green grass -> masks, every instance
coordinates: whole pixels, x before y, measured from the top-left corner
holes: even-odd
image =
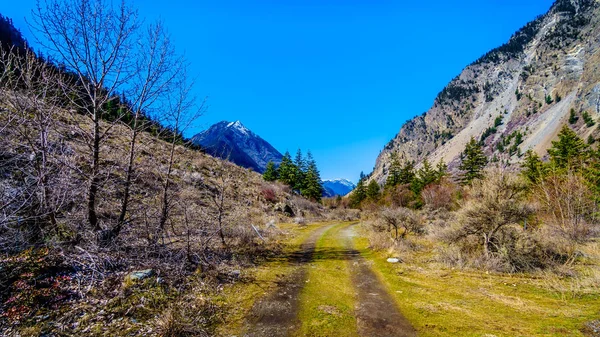
[[[350,278],[349,264],[344,255],[344,242],[339,233],[349,223],[343,223],[328,230],[317,243],[316,250],[314,254],[314,261],[309,264],[309,271],[307,281],[300,298],[301,306],[299,317],[302,324],[300,329],[295,336],[357,336],[356,329],[356,320],[354,314],[355,294],[353,285]]]
[[[274,290],[277,285],[276,281],[294,272],[297,267],[290,264],[284,259],[272,259],[262,264],[242,270],[242,275],[250,278],[251,282],[242,282],[225,286],[217,301],[228,309],[225,322],[217,329],[218,334],[223,335],[239,335],[244,328],[245,320],[252,307],[257,300],[265,296]],[[317,229],[331,223],[319,223],[306,226],[300,226],[296,224],[279,224],[278,228],[287,233],[283,240],[283,255],[296,251],[303,242]]]
[[[581,330],[585,322],[600,318],[600,294],[593,292],[585,292],[571,296],[567,296],[552,289],[551,282],[564,282],[543,277],[538,274],[522,274],[518,275],[489,273],[482,271],[467,271],[448,268],[432,261],[430,257],[399,264],[391,264],[386,262],[387,255],[383,252],[376,252],[368,249],[368,241],[364,238],[355,238],[355,244],[363,256],[373,262],[373,269],[395,299],[402,312],[411,322],[421,336],[583,336]],[[428,256],[427,251],[417,253]],[[427,247],[430,256],[432,247]]]

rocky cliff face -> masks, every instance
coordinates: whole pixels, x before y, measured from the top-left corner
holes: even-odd
[[[600,133],[597,125],[593,125],[600,115],[600,3],[596,0],[557,0],[546,15],[538,17],[513,35],[509,42],[493,50],[466,68],[439,94],[430,110],[403,125],[396,137],[387,144],[377,159],[372,177],[382,183],[387,176],[391,152],[397,152],[402,160],[413,160],[418,163],[427,158],[432,162],[445,161],[452,169],[456,169],[462,151],[472,136],[485,144],[486,152],[492,160],[514,165],[527,150],[532,149],[542,156],[563,124],[568,123],[572,111],[577,120],[571,119],[571,126],[583,139],[597,138]]]

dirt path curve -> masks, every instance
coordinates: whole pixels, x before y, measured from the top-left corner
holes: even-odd
[[[410,323],[399,311],[393,299],[370,268],[367,260],[361,256],[359,252],[355,250],[352,238],[355,234],[353,229],[354,225],[350,225],[341,232],[346,236],[346,247],[349,251],[351,257],[352,281],[356,288],[357,295],[355,312],[357,323],[358,333],[360,336],[379,337],[408,337],[417,336],[416,332]]]
[[[299,310],[299,304],[300,293],[306,282],[307,272],[306,264],[311,261],[318,239],[329,229],[336,225],[332,225],[324,226],[317,229],[304,241],[299,250],[290,256],[290,262],[299,266],[297,270],[285,279],[278,282],[277,289],[270,295],[257,301],[251,311],[248,322],[249,326],[248,331],[242,336],[251,337],[270,337],[287,336],[292,332],[298,329],[300,325],[297,315]]]

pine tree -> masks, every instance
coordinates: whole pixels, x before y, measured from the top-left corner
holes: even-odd
[[[377,201],[379,199],[380,187],[378,183],[373,179],[370,182],[367,186],[366,191],[366,196],[369,200],[373,201]]]
[[[488,160],[484,153],[480,144],[472,137],[470,141],[467,144],[464,151],[461,154],[461,162],[459,169],[464,172],[460,178],[461,184],[469,184],[475,179],[479,179],[483,178],[483,169],[488,164]]]
[[[596,196],[596,202],[600,204],[600,147],[596,150],[589,150],[589,164],[585,168],[583,173],[585,178],[590,184]]]
[[[360,207],[361,202],[366,198],[366,192],[365,183],[366,177],[362,171],[360,174],[360,178],[350,198],[350,203],[351,207],[357,208]]]
[[[401,184],[412,184],[416,177],[415,170],[414,166],[415,166],[414,162],[412,161],[407,161],[401,169],[398,178],[398,183]]]
[[[574,109],[571,109],[570,111],[570,115],[568,120],[569,124],[573,124],[577,123],[577,122],[579,118],[576,114]]]
[[[292,161],[290,153],[287,150],[282,159],[281,163],[279,167],[279,180],[283,183],[291,187],[294,187],[296,180],[296,173],[297,169]]]
[[[398,153],[394,152],[390,154],[390,166],[388,172],[388,176],[385,184],[385,188],[387,189],[395,186],[399,184],[400,179],[400,175],[402,167],[398,158]]]
[[[295,173],[296,179],[292,187],[296,190],[301,191],[305,188],[304,184],[305,180],[305,176],[308,168],[307,165],[308,160],[304,160],[301,149],[298,149],[296,155],[294,159],[294,164],[296,168],[296,172]]]
[[[309,150],[307,154],[306,164],[307,166],[306,171],[303,175],[304,177],[303,187],[301,191],[302,195],[307,198],[317,201],[320,201],[322,196],[323,190],[320,174],[315,161],[310,151]]]
[[[421,169],[418,170],[418,175],[421,186],[424,187],[428,185],[437,181],[438,179],[438,173],[432,166],[427,159],[425,159],[422,165]]]
[[[575,168],[583,166],[587,156],[587,146],[583,140],[577,136],[578,135],[565,124],[558,135],[559,139],[558,141],[552,141],[552,147],[548,151],[552,164],[559,169],[566,169]]]
[[[266,169],[263,175],[263,179],[266,181],[274,181],[278,179],[278,170],[273,161],[269,161],[267,165]]]
[[[440,183],[439,182],[449,173],[447,173],[448,167],[446,163],[441,159],[440,160],[436,166],[436,182]]]
[[[538,155],[534,151],[530,149],[525,153],[525,157],[523,163],[521,164],[522,170],[522,174],[532,183],[538,183],[541,179],[543,175],[544,170],[543,168],[543,164]]]

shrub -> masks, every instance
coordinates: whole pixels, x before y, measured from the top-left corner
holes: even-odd
[[[454,205],[454,196],[458,188],[453,183],[446,181],[439,184],[433,184],[428,186],[421,192],[421,196],[423,200],[426,207],[432,209],[440,209],[451,210]]]
[[[261,189],[261,193],[265,200],[271,203],[275,203],[277,201],[277,197],[274,189],[270,187],[264,187]]]
[[[345,209],[341,208],[339,209],[335,209],[329,212],[327,216],[328,221],[329,220],[346,221],[352,221],[359,220],[360,218],[360,211],[356,209]]]
[[[587,127],[591,127],[595,125],[596,124],[594,120],[591,116],[587,111],[584,111],[582,114],[582,116]]]
[[[389,232],[393,228],[395,235],[395,239],[398,240],[400,233],[400,238],[404,239],[409,233],[419,234],[424,232],[424,227],[423,223],[415,211],[410,209],[401,207],[399,208],[391,208],[387,207],[382,210],[380,217],[383,222],[387,227]],[[402,230],[401,234],[398,230]]]
[[[407,207],[411,205],[415,201],[416,197],[413,191],[411,190],[409,185],[402,184],[387,189],[384,196],[383,203],[392,207]]]
[[[579,175],[572,173],[562,174],[552,173],[542,181],[539,186],[539,193],[535,193],[543,209],[543,218],[553,234],[561,237],[572,243],[571,246],[578,243],[583,243],[589,240],[594,232],[598,227],[597,206],[594,200],[594,196],[587,184],[584,178]],[[574,253],[574,247],[571,252]]]
[[[518,234],[514,230],[519,227],[519,223],[525,221],[533,213],[533,209],[525,200],[527,185],[524,180],[513,174],[495,170],[487,173],[484,180],[475,180],[470,191],[470,199],[458,213],[458,219],[448,239],[460,245],[468,251],[480,251],[485,258],[499,257],[508,252],[518,238]]]

